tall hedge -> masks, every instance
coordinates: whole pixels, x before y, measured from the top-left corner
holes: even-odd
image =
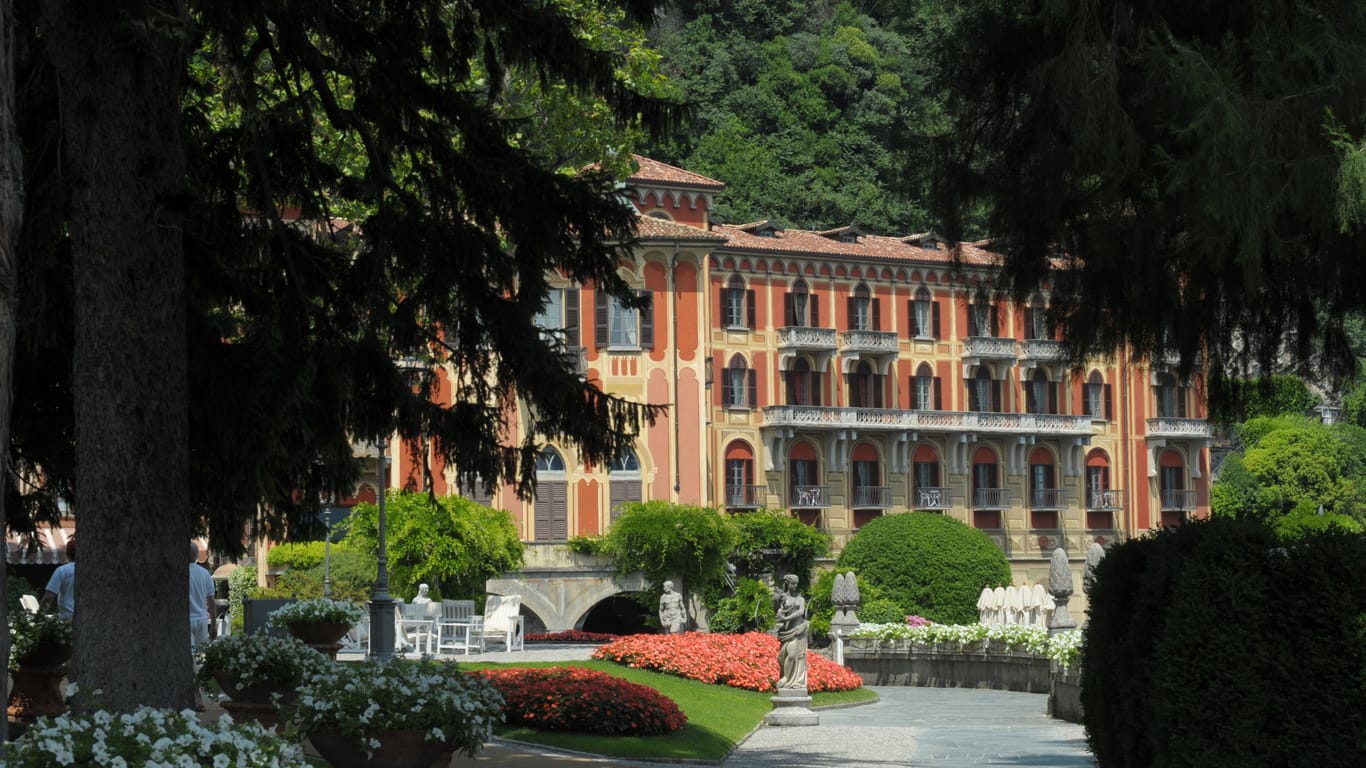
[[[1359,636],[1366,611],[1366,537],[1338,532],[1318,534],[1284,546],[1270,529],[1254,521],[1214,519],[1113,547],[1097,570],[1083,649],[1083,704],[1090,747],[1101,768],[1257,768],[1289,765],[1360,766],[1366,743],[1366,647]]]
[[[931,513],[912,512],[876,518],[861,528],[846,545],[839,557],[837,567],[839,571],[854,570],[860,581],[876,585],[882,597],[894,601],[904,614],[915,614],[940,623],[976,623],[979,618],[976,604],[983,586],[1012,583],[1012,577],[1008,562],[1002,552],[984,533],[950,517]]]

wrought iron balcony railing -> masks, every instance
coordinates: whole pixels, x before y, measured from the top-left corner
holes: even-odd
[[[766,507],[767,495],[767,487],[762,485],[736,485],[726,487],[725,494],[727,508],[736,509],[753,509]]]
[[[1034,510],[1062,510],[1065,505],[1065,499],[1064,492],[1060,489],[1036,488],[1031,490],[1029,496],[1030,508]]]
[[[891,488],[887,486],[857,486],[853,488],[852,501],[852,508],[859,509],[886,509],[891,507]]]
[[[830,507],[830,494],[828,485],[793,485],[790,490],[789,508],[821,509]]]
[[[1196,509],[1196,490],[1164,489],[1160,493],[1162,511],[1190,511]]]
[[[1090,490],[1086,496],[1086,510],[1117,510],[1122,508],[1122,491],[1118,489],[1105,489],[1103,490]]]
[[[1006,488],[976,488],[973,492],[973,508],[981,510],[993,509],[998,510],[1008,509],[1010,505]]]
[[[944,510],[950,508],[950,496],[949,489],[945,487],[927,487],[917,487],[915,491],[913,508],[917,510]]]

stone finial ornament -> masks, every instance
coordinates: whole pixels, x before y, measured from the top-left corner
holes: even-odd
[[[860,622],[855,612],[860,602],[857,580],[853,571],[844,574],[836,573],[832,589],[831,600],[836,610],[831,622],[832,631],[842,634],[847,634],[858,626]]]
[[[1105,548],[1098,542],[1093,542],[1088,550],[1082,578],[1083,590],[1085,594],[1090,595],[1095,583],[1095,570],[1106,555]]]
[[[1052,635],[1073,629],[1077,626],[1067,607],[1074,590],[1072,576],[1066,552],[1061,548],[1055,548],[1050,559],[1049,592],[1054,600],[1055,607],[1049,626],[1049,634]]]

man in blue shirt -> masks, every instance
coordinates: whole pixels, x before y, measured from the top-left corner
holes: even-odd
[[[68,562],[61,565],[54,571],[47,584],[41,602],[46,609],[56,605],[59,616],[70,619],[74,616],[74,592],[76,549],[75,539],[71,537],[65,545]]]

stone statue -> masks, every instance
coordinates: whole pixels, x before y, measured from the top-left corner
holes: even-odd
[[[663,585],[663,593],[660,598],[659,605],[659,618],[663,632],[672,634],[685,632],[688,618],[684,605],[682,595],[674,591],[674,585],[672,581],[665,581]]]
[[[1082,578],[1083,590],[1086,595],[1090,595],[1095,582],[1095,570],[1106,554],[1104,547],[1098,542],[1093,542],[1088,550]]]
[[[432,601],[429,595],[429,584],[423,583],[419,585],[418,594],[413,598],[412,603],[414,605],[426,605],[431,603]]]
[[[1049,634],[1052,635],[1076,628],[1076,624],[1067,607],[1074,590],[1072,576],[1066,552],[1061,548],[1056,548],[1051,555],[1048,592],[1052,595],[1054,603],[1054,612],[1049,624]]]
[[[777,636],[780,642],[779,658],[780,676],[777,686],[779,691],[798,689],[804,696],[807,686],[807,656],[809,623],[806,616],[806,602],[798,591],[798,577],[794,574],[787,574],[782,578],[783,592],[775,594]]]
[[[846,574],[836,573],[831,595],[831,600],[836,610],[831,622],[832,631],[841,634],[847,634],[858,626],[860,622],[855,612],[860,600],[857,581],[853,571]]]

